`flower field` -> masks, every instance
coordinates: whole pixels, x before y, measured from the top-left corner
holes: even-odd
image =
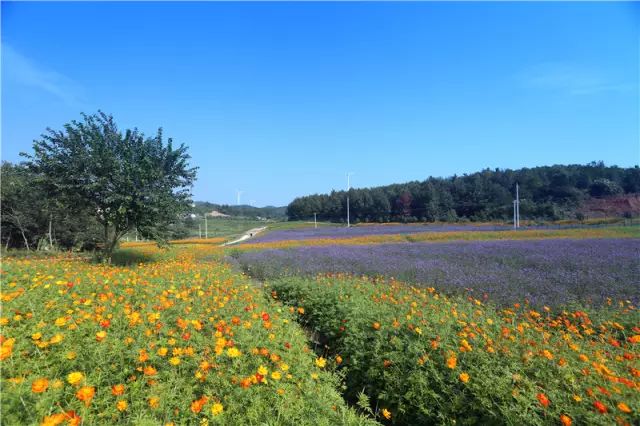
[[[430,232],[483,231],[495,231],[512,229],[512,226],[502,225],[449,225],[397,224],[395,225],[362,225],[350,227],[340,226],[325,226],[318,228],[308,227],[273,231],[259,236],[252,240],[252,242],[271,242],[287,240],[304,240],[330,238],[336,239],[380,235],[407,234]]]
[[[474,229],[433,232],[378,234],[373,233],[357,236],[346,236],[338,237],[332,236],[271,241],[261,241],[256,238],[236,246],[240,250],[249,250],[273,248],[286,248],[310,246],[345,245],[370,245],[374,244],[430,242],[437,243],[449,241],[517,240],[526,240],[572,238],[576,239],[591,238],[640,238],[640,226],[612,226],[609,227],[573,228],[561,229],[522,229],[517,231],[511,230],[472,230]],[[377,226],[369,225],[361,228],[376,228]],[[379,226],[379,228],[385,228],[388,226]],[[271,235],[266,233],[265,238]]]
[[[297,312],[302,323],[318,333],[326,357],[345,374],[348,400],[356,400],[363,389],[372,403],[389,421],[398,424],[469,424],[584,425],[637,424],[640,410],[640,315],[636,307],[627,302],[616,303],[596,311],[562,311],[555,313],[547,307],[537,310],[519,302],[508,308],[497,309],[478,299],[442,296],[432,288],[415,288],[393,281],[389,282],[340,276],[322,276],[315,279],[288,277],[273,282],[269,288],[273,297],[290,305],[291,312]]]
[[[327,272],[360,275],[393,277],[410,283],[432,286],[449,293],[470,291],[478,298],[489,297],[493,302],[507,304],[527,299],[534,306],[554,306],[571,303],[588,303],[601,304],[609,300],[630,300],[636,305],[640,303],[640,239],[620,238],[616,239],[561,239],[445,242],[436,244],[428,243],[404,243],[359,245],[305,246],[288,249],[268,249],[237,254],[236,259],[244,271],[261,279],[271,279],[286,275],[298,275],[313,276]]]
[[[288,311],[265,297],[262,291],[224,265],[212,262],[198,263],[186,253],[133,267],[97,266],[78,258],[4,259],[2,267],[1,363],[2,371],[2,424],[109,424],[120,423],[144,425],[167,424],[364,424],[371,422],[347,407],[337,390],[338,380],[309,349],[305,335]]]
[[[383,234],[341,239],[306,239],[245,244],[229,248],[219,246],[219,239],[175,241],[167,251],[147,242],[128,244],[113,257],[118,266],[98,265],[81,256],[21,256],[3,258],[0,346],[2,424],[125,424],[148,425],[224,424],[429,425],[433,424],[638,425],[640,406],[640,313],[639,309],[640,241],[632,226],[592,229],[501,231],[447,231],[416,234]],[[259,286],[225,259],[267,282]]]

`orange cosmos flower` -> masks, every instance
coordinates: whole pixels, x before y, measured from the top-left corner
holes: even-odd
[[[594,401],[593,406],[594,404],[595,409],[602,414],[603,414],[607,413],[608,409],[607,408],[602,402],[598,401]]]
[[[538,393],[537,396],[537,398],[540,404],[545,408],[546,408],[549,406],[550,402],[546,395],[543,393]]]
[[[467,383],[469,381],[470,377],[467,373],[461,373],[459,376],[460,381],[464,382],[462,383]]]
[[[127,401],[124,400],[120,400],[116,403],[116,407],[118,411],[122,412],[126,410],[128,406],[128,405]]]
[[[572,422],[572,420],[568,415],[564,414],[563,413],[560,417],[561,424],[564,426],[571,426]]]
[[[41,426],[56,426],[61,424],[66,420],[66,416],[65,413],[57,413],[47,416],[46,415],[41,423]]]
[[[447,367],[450,369],[455,369],[457,364],[457,358],[454,356],[456,355],[451,355],[447,360]]]
[[[123,395],[125,390],[125,386],[122,384],[117,384],[113,386],[112,385],[111,391],[112,395],[116,396]]]
[[[381,326],[379,322],[374,322],[372,326],[374,330],[379,330]]]
[[[95,337],[97,342],[101,342],[105,339],[107,335],[106,331],[102,330],[98,332],[97,332]]]
[[[631,413],[632,411],[628,405],[623,402],[620,402],[617,406],[619,410],[620,410],[625,413]]]
[[[190,410],[195,414],[198,414],[206,404],[208,401],[208,397],[204,396],[192,402],[190,406]]]
[[[31,389],[33,393],[42,393],[46,391],[49,385],[48,379],[44,378],[39,378],[41,379],[37,379],[31,384]]]
[[[383,417],[386,419],[390,419],[391,417],[391,413],[388,409],[384,408],[383,408],[381,412]]]
[[[95,388],[93,387],[83,386],[85,387],[82,387],[77,391],[76,396],[79,400],[83,401],[86,406],[89,406],[95,394]]]
[[[143,371],[145,375],[150,376],[156,375],[157,374],[157,370],[152,366],[146,366]]]

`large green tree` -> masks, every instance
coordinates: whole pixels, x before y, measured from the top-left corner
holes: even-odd
[[[183,144],[174,149],[171,138],[164,145],[161,128],[154,137],[148,138],[136,129],[120,132],[112,116],[99,112],[93,115],[82,115],[83,119],[66,124],[63,130],[47,129],[41,140],[34,141],[34,154],[26,155],[29,167],[46,183],[49,194],[85,205],[103,228],[102,250],[105,259],[109,260],[120,239],[129,231],[137,230],[143,237],[161,242],[166,241],[172,225],[189,211],[191,203],[190,190],[196,176],[196,168],[191,168],[188,163],[187,147]]]

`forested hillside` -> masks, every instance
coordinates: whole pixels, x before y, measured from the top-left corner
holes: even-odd
[[[249,217],[253,218],[258,217],[269,219],[284,219],[286,216],[286,206],[278,207],[272,206],[258,207],[247,205],[234,205],[218,204],[207,202],[197,201],[195,204],[194,213],[202,215],[214,211],[231,216]]]
[[[601,162],[593,162],[586,165],[558,165],[514,170],[488,169],[473,174],[443,178],[430,177],[422,182],[417,181],[363,189],[349,189],[351,222],[426,221],[453,221],[463,219],[474,221],[507,220],[512,216],[512,203],[515,196],[515,185],[519,183],[521,218],[526,219],[552,219],[575,218],[577,210],[584,201],[591,198],[640,192],[640,167],[624,168],[613,166],[606,166]],[[329,194],[317,194],[295,198],[287,208],[289,220],[310,219],[316,213],[319,220],[345,221],[347,191],[333,191]]]

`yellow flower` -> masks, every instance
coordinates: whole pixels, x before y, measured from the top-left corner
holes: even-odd
[[[84,379],[84,377],[83,373],[79,372],[73,372],[69,374],[68,373],[67,380],[71,385],[77,385],[81,383]]]
[[[119,400],[116,405],[117,410],[121,412],[125,411],[127,409],[128,405],[127,401],[123,400]]]
[[[214,403],[211,408],[211,411],[214,416],[216,416],[222,413],[224,409],[224,407],[222,404],[218,403]]]
[[[148,405],[153,409],[157,408],[159,405],[160,400],[158,397],[154,396],[153,396],[148,399]]]
[[[176,357],[171,357],[169,361],[169,363],[175,366],[179,365],[181,361],[180,358]]]
[[[259,375],[266,376],[268,373],[268,369],[265,367],[261,365],[258,369],[257,371]]]
[[[232,347],[227,349],[227,356],[233,358],[241,356],[241,352],[235,347]]]
[[[459,376],[460,381],[464,382],[462,383],[467,383],[469,380],[470,376],[466,373],[461,373]]]
[[[167,352],[168,352],[168,348],[164,347],[162,347],[158,349],[157,354],[162,357],[166,356]]]
[[[383,417],[386,419],[390,419],[391,417],[391,413],[388,409],[384,408],[383,408],[381,412]]]
[[[68,360],[72,360],[76,358],[76,353],[72,351],[71,351],[67,353],[66,357]]]
[[[51,338],[49,342],[52,344],[56,344],[61,342],[64,338],[64,336],[63,335],[58,333]]]
[[[282,377],[280,372],[276,371],[274,371],[271,375],[271,377],[275,380],[280,380],[281,378]]]
[[[31,335],[33,336],[31,336],[33,340],[37,340],[41,339],[42,335],[42,333],[38,332],[35,333]]]
[[[320,368],[324,368],[326,364],[326,359],[322,357],[320,357],[315,360],[315,362],[316,366]]]

